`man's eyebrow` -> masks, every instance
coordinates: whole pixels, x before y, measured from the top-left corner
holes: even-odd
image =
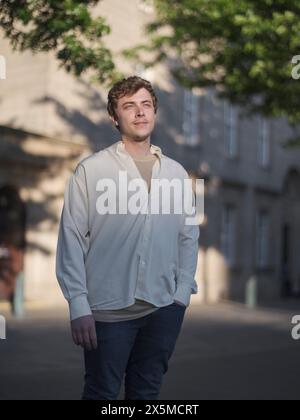
[[[137,102],[132,101],[128,101],[124,103],[123,102],[122,106],[130,104],[134,104]],[[143,103],[148,102],[152,103],[152,102],[149,98],[148,100],[140,101]]]

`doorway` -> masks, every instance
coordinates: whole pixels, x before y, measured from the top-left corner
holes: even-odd
[[[26,210],[25,205],[21,199],[17,189],[13,186],[9,185],[0,186],[0,299],[10,301],[14,315],[18,316],[23,314],[24,293],[24,258],[26,243],[25,239],[26,221]]]

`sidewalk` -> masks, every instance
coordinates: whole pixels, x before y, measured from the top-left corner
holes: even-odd
[[[182,330],[165,377],[160,399],[300,399],[300,342],[291,339],[292,317],[300,312],[292,308],[250,310],[239,304],[227,303],[216,305],[202,305],[193,303],[187,310]],[[83,375],[82,351],[72,343],[66,306],[54,308],[48,307],[43,309],[38,305],[30,305],[25,320],[13,320],[2,305],[0,313],[7,317],[7,340],[0,340],[0,399],[80,399]],[[123,399],[123,389],[119,398]]]

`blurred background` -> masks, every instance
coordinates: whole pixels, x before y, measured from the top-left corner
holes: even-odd
[[[197,275],[198,295],[192,295],[191,302],[161,397],[172,399],[235,399],[245,398],[298,399],[300,386],[299,342],[291,338],[292,317],[300,313],[300,135],[300,67],[300,6],[297,1],[161,0],[120,0],[82,1],[25,0],[0,2],[0,313],[7,319],[7,340],[0,340],[0,399],[76,399],[80,396],[83,370],[81,352],[71,343],[67,307],[55,278],[55,251],[64,190],[69,177],[79,160],[119,140],[119,134],[109,121],[106,109],[107,94],[111,85],[122,77],[138,75],[152,82],[159,101],[157,125],[150,141],[161,147],[164,153],[184,165],[191,177],[205,179],[205,217],[200,229]]]

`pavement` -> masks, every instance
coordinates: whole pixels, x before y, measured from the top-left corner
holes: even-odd
[[[187,310],[182,328],[175,350],[169,363],[169,369],[165,376],[160,396],[160,400],[298,400],[300,396],[300,340],[294,340],[291,335],[292,325],[291,320],[294,315],[300,315],[300,301],[287,305],[280,304],[270,307],[251,310],[240,304],[230,303],[207,305],[192,303]],[[13,319],[9,314],[8,307],[0,305],[0,313],[6,317],[7,327],[7,340],[0,340],[0,400],[80,400],[83,381],[83,365],[82,350],[72,343],[66,306],[44,307],[40,304],[27,306],[26,317],[22,320]],[[118,398],[123,400],[123,385]]]

